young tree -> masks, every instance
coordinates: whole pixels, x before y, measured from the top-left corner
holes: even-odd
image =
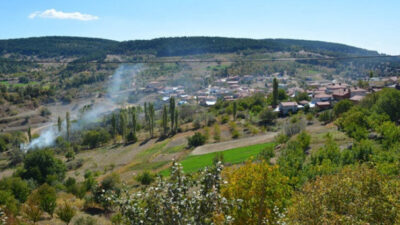
[[[149,104],[149,110],[148,108],[149,114],[149,119],[150,125],[149,123],[150,131],[150,135],[152,139],[154,136],[154,128],[155,120],[154,122],[155,113],[154,104],[152,103]]]
[[[176,108],[175,113],[175,121],[174,119],[175,124],[174,128],[175,130],[175,134],[177,132],[179,124],[179,112]]]
[[[276,78],[274,78],[273,81],[273,85],[272,100],[272,106],[275,108],[278,104],[278,96],[279,98],[278,94],[279,96],[278,89],[278,82]]]
[[[58,132],[61,132],[62,130],[62,120],[60,116],[58,116],[57,127],[58,125]]]
[[[131,111],[132,132],[136,135],[137,119],[137,110],[134,106]]]
[[[67,135],[67,139],[69,142],[70,138],[70,124],[71,126],[70,121],[70,113],[68,112],[66,112],[66,121]]]
[[[37,189],[36,193],[34,193],[38,195],[39,203],[39,205],[41,209],[49,214],[50,214],[51,217],[53,217],[53,214],[56,207],[56,192],[55,188],[52,187],[45,183]]]
[[[163,132],[163,136],[166,136],[168,131],[168,117],[167,106],[165,105],[163,106],[162,117],[162,124]]]
[[[26,218],[30,220],[35,224],[39,221],[41,216],[43,212],[39,204],[40,204],[38,197],[38,195],[31,194],[33,195],[30,195],[26,203],[23,205],[22,210],[23,214]]]
[[[221,132],[220,127],[218,123],[215,123],[214,128],[214,133],[213,131],[214,139],[216,142],[219,142],[221,138]]]
[[[124,140],[125,140],[126,136],[126,117],[125,112],[121,110],[119,117],[119,129],[120,133]]]

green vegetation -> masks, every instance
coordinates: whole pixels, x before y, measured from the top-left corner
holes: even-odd
[[[226,163],[234,164],[244,162],[252,157],[256,157],[263,149],[274,146],[274,143],[265,143],[263,144],[259,144],[231,149],[221,152],[223,156],[225,164]],[[214,157],[219,153],[213,153],[205,154],[203,155],[189,156],[185,159],[181,161],[181,163],[185,172],[195,172],[207,166],[212,166]]]

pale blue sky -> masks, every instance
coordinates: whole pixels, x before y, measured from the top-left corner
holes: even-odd
[[[215,36],[261,38],[290,38],[329,41],[352,45],[389,54],[400,54],[400,0],[394,0],[248,0],[244,1],[232,0],[116,0],[71,0],[65,1],[57,0],[0,0],[0,39],[37,36],[58,35],[97,37],[118,40],[149,39],[160,37],[183,36]]]

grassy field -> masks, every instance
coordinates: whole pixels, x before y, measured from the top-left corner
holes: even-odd
[[[247,160],[251,157],[256,157],[264,148],[272,147],[276,144],[272,143],[262,143],[264,144],[259,144],[242,147],[226,150],[221,152],[223,155],[225,163],[235,164],[243,162]],[[219,153],[215,152],[213,153],[205,154],[203,155],[189,156],[180,162],[183,166],[183,170],[188,173],[195,172],[207,166],[212,165],[215,155]],[[162,171],[161,174],[166,175],[170,172],[168,171]]]

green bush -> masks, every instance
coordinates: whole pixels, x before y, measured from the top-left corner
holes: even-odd
[[[206,142],[206,137],[202,134],[200,132],[196,132],[194,135],[188,138],[188,146],[191,147],[196,147],[202,145]]]
[[[143,185],[147,185],[151,184],[154,180],[154,175],[152,174],[148,171],[143,171],[145,172],[140,173],[135,179]]]

